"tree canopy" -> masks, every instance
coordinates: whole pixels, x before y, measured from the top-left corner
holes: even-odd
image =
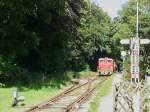
[[[136,16],[137,10],[137,0],[128,0],[130,1],[123,5],[122,10],[120,10],[119,15],[118,17],[114,19],[114,26],[115,32],[113,36],[113,38],[116,42],[119,41],[124,38],[128,38],[135,37],[136,35],[136,20],[137,14]],[[142,38],[146,38],[150,39],[150,6],[150,1],[148,0],[139,0],[139,35],[142,40]],[[140,70],[143,70],[150,65],[150,59],[149,55],[150,51],[149,52],[150,48],[149,45],[141,45],[140,48],[140,55],[141,67],[142,69]],[[125,46],[124,48],[127,50],[129,50],[129,47]],[[122,49],[121,46],[120,49]]]
[[[97,59],[101,57],[109,57],[113,58],[118,62],[121,60],[120,51],[122,48],[119,42],[121,38],[127,38],[135,36],[136,12],[136,4],[134,0],[129,0],[129,2],[125,4],[120,12],[119,16],[112,20],[99,6],[94,3],[90,4],[89,0],[43,0],[45,1],[37,0],[1,0],[0,3],[0,70],[0,79],[10,80],[13,81],[18,77],[22,80],[28,77],[33,73],[37,72],[49,76],[50,73],[63,72],[69,70],[75,70],[75,71],[83,69],[87,67],[88,64],[92,70],[96,70],[97,63]],[[140,36],[144,38],[148,38],[150,34],[150,4],[149,0],[139,0],[140,4]],[[149,46],[142,46],[142,52],[145,58],[143,58],[144,64],[150,64],[149,50]]]
[[[25,0],[27,1],[17,0],[1,0],[0,5],[0,61],[0,76],[15,79],[19,73],[19,77],[24,77],[23,74],[26,76],[29,72],[42,72],[46,74],[62,71],[69,70],[78,70],[86,67],[87,64],[91,57],[94,57],[94,54],[100,51],[101,53],[105,51],[105,52],[110,51],[108,42],[110,39],[109,35],[111,19],[109,17],[100,7],[93,3],[91,9],[90,8],[89,1],[77,0],[51,0],[41,1],[39,0],[35,1]]]

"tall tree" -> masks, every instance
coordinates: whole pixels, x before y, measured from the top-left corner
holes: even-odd
[[[114,25],[116,30],[113,36],[113,39],[117,41],[115,42],[119,42],[120,40],[121,39],[126,38],[130,38],[136,36],[136,4],[137,0],[129,0],[123,7],[119,15],[115,20],[116,21]],[[149,38],[150,40],[150,25],[148,21],[150,21],[150,1],[148,0],[139,0],[139,34],[141,38]],[[147,68],[145,67],[150,65],[149,59],[150,61],[149,53],[150,53],[149,49],[149,45],[142,45],[141,48],[140,56],[141,56],[140,60],[142,65],[142,69]],[[124,47],[129,49],[129,47],[126,46]],[[120,49],[122,49],[121,46]]]

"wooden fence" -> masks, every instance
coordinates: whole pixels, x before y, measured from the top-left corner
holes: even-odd
[[[141,94],[141,112],[150,112],[150,86],[146,85],[145,85],[143,89],[142,87]]]
[[[150,112],[150,86],[146,85],[147,84],[143,81],[140,81],[142,82],[136,84],[127,82],[123,82],[117,83],[114,85],[114,97],[113,112]],[[138,93],[139,95],[139,103],[137,101],[136,103],[134,99],[136,95],[136,93],[138,97]],[[135,103],[139,104],[139,111],[138,109],[135,108],[138,108],[134,106],[136,105]]]
[[[114,90],[114,106],[113,104],[114,108],[113,106],[113,112],[133,112],[133,104],[132,100],[133,102],[131,95],[124,89],[125,85],[121,83],[117,83],[116,85],[115,83]]]

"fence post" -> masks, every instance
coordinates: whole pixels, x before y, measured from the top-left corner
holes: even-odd
[[[116,112],[116,84],[114,84],[113,91],[113,112]]]

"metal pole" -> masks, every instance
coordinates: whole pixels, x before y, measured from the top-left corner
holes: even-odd
[[[136,93],[134,93],[133,96],[133,106],[134,112],[141,112],[140,109],[141,106],[140,101],[140,92]]]
[[[133,74],[134,76],[133,71],[133,52],[132,54],[133,50],[133,38],[131,38],[130,41],[130,48],[131,52],[130,50],[131,54],[131,58],[130,56],[131,60],[131,70],[130,68],[131,74],[131,84],[133,81],[133,77],[134,79]]]
[[[124,81],[125,73],[125,64],[124,66],[125,62],[124,64],[125,60],[125,56],[123,56],[123,79]]]
[[[137,44],[138,50],[138,54],[137,59],[138,57],[137,61],[138,59],[138,74],[137,75],[139,76],[136,77],[137,79],[136,83],[137,82],[138,84],[139,80],[140,69],[139,64],[139,53],[140,49],[139,36],[139,4],[137,0],[137,36],[138,44],[137,42],[138,46]]]
[[[139,72],[140,74],[139,69],[139,54],[140,48],[139,33],[139,5],[138,0],[137,1],[137,26],[136,28],[137,32],[136,37],[135,41],[136,39],[135,48],[133,49],[137,50],[137,54],[133,57],[136,58],[134,60],[134,64],[137,60],[136,66],[137,64],[137,69],[136,67],[137,70],[135,74],[136,74],[135,83],[139,83]],[[134,94],[133,99],[133,104],[134,112],[140,112],[140,106],[141,108],[140,99],[140,93],[138,90],[136,94]]]
[[[131,44],[130,42],[131,46],[130,45],[131,49],[131,83],[134,82],[134,83],[138,83],[139,81],[139,72],[140,74],[139,70],[140,72],[139,63],[139,54],[140,48],[139,33],[139,4],[137,0],[137,13],[136,17],[137,15],[136,30],[136,37],[132,38],[131,39]]]
[[[137,0],[137,33],[136,37],[139,38],[139,4]]]

